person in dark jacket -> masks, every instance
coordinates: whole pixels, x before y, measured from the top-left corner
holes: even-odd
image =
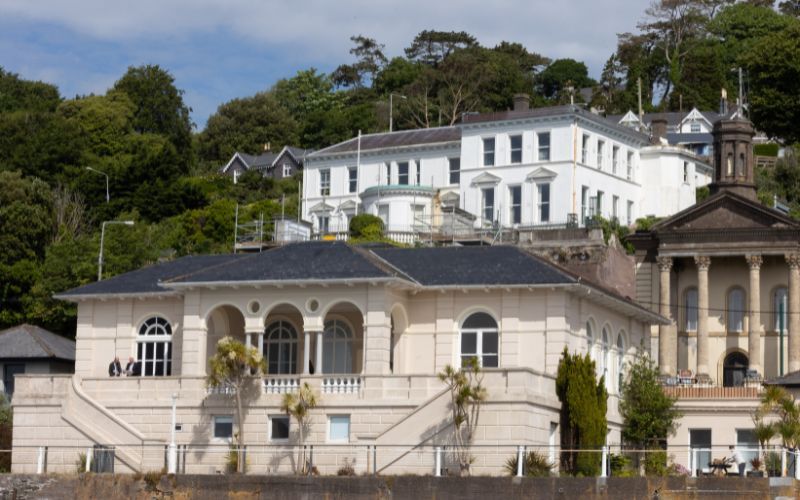
[[[113,361],[110,363],[108,371],[110,377],[119,377],[122,373],[122,369],[119,357],[115,357]]]

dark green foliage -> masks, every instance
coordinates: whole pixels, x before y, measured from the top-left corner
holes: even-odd
[[[637,219],[635,223],[636,231],[647,231],[651,229],[655,224],[659,222],[662,218],[650,215],[642,218]]]
[[[542,95],[546,98],[568,103],[569,101],[569,92],[565,91],[568,86],[572,86],[576,93],[580,88],[593,86],[595,82],[588,76],[588,70],[585,64],[572,59],[559,59],[554,61],[543,70],[538,80]]]
[[[531,451],[523,454],[524,466],[524,475],[527,477],[549,477],[552,473],[555,466],[547,456],[536,451]],[[516,476],[518,464],[518,455],[515,454],[507,460],[504,465],[504,469],[509,476]]]
[[[779,145],[775,143],[767,143],[763,144],[755,144],[753,147],[754,151],[754,155],[759,156],[777,157],[780,149]]]
[[[605,443],[607,428],[606,412],[608,395],[605,386],[605,380],[602,375],[598,380],[595,374],[596,366],[588,355],[570,354],[565,346],[559,363],[556,384],[556,391],[562,406],[560,414],[561,446],[563,450],[561,454],[561,470],[573,475],[596,476],[600,473],[601,457],[600,450]]]
[[[616,477],[636,477],[636,472],[632,467],[630,457],[622,454],[618,454],[610,453],[608,458],[611,476]]]
[[[610,220],[600,216],[593,217],[593,222],[599,226],[603,230],[604,241],[608,243],[612,234],[616,237],[617,241],[624,247],[627,253],[631,254],[635,251],[633,245],[628,242],[626,238],[630,231],[628,227],[621,224],[617,218],[614,218]]]
[[[696,188],[696,203],[699,203],[705,200],[710,194],[710,190],[708,186],[703,186]]]
[[[0,113],[7,113],[20,110],[31,112],[53,112],[61,99],[57,87],[53,85],[41,82],[36,82],[20,79],[18,75],[6,71],[0,66]]]
[[[406,56],[409,60],[421,62],[430,65],[435,66],[442,62],[450,55],[458,50],[470,48],[478,46],[477,40],[471,35],[463,31],[459,32],[450,32],[431,30],[424,30],[416,36],[409,47],[405,49]]]
[[[796,154],[792,148],[787,148],[786,156],[778,159],[774,167],[764,168],[756,168],[755,174],[759,200],[764,204],[771,207],[775,196],[784,201],[789,205],[791,216],[800,217],[800,169],[798,165]]]
[[[659,380],[659,371],[650,357],[646,355],[641,355],[628,367],[628,371],[621,387],[621,399],[619,405],[620,413],[623,418],[622,439],[627,443],[641,449],[650,449],[665,444],[668,436],[673,433],[678,419],[681,415],[675,407],[675,399],[665,394]]]
[[[383,240],[384,225],[382,219],[374,215],[362,213],[351,218],[349,224],[349,231],[351,237],[369,241],[370,240],[379,241]]]

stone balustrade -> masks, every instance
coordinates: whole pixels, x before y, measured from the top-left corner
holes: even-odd
[[[298,391],[301,384],[299,377],[283,376],[271,376],[263,380],[264,394],[280,394],[293,393]]]

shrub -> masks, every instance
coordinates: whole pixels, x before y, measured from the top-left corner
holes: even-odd
[[[781,460],[781,456],[779,453],[772,451],[765,453],[765,467],[767,471],[769,476],[774,477],[780,476],[782,467]]]
[[[636,471],[632,468],[630,457],[620,454],[615,454],[611,453],[609,456],[609,460],[611,475],[617,477],[632,477],[636,476]]]
[[[527,477],[547,477],[551,475],[554,465],[545,455],[535,451],[530,451],[524,455],[524,475]],[[517,472],[518,460],[518,455],[515,454],[505,462],[504,468],[509,475],[515,476]]]
[[[368,240],[379,240],[383,237],[384,225],[382,219],[376,216],[369,214],[360,214],[353,217],[349,223],[349,227],[350,237]]]
[[[762,156],[777,157],[779,152],[779,145],[774,143],[768,143],[764,144],[758,144],[754,145],[754,155],[758,156]]]
[[[354,468],[355,460],[353,459],[345,459],[344,464],[339,468],[337,472],[337,476],[349,476],[351,477],[356,475]]]
[[[691,472],[684,466],[680,464],[672,463],[668,468],[668,475],[673,476],[690,476]]]
[[[77,459],[75,463],[77,473],[84,473],[86,470],[86,465],[87,457],[86,453],[80,452]]]
[[[650,451],[646,453],[644,463],[645,461],[645,474],[649,476],[660,476],[662,477],[668,475],[667,459],[667,455],[666,451]]]

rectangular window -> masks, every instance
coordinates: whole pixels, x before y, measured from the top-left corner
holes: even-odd
[[[418,186],[420,185],[421,173],[421,160],[416,160],[413,165],[410,178],[410,183],[414,184]]]
[[[320,169],[320,196],[329,196],[330,194],[331,179],[330,174],[330,169]]]
[[[397,164],[398,170],[398,185],[409,185],[409,162],[401,162]]]
[[[495,138],[483,138],[483,166],[494,166],[495,162]]]
[[[350,167],[348,170],[348,189],[349,193],[356,193],[358,189],[358,171],[357,167]]]
[[[605,142],[598,140],[597,157],[597,168],[602,169],[604,165],[605,147]]]
[[[482,211],[484,222],[494,222],[494,188],[483,188],[482,191]]]
[[[581,193],[581,220],[584,225],[587,220],[591,215],[590,210],[590,203],[589,188],[586,186],[582,186]]]
[[[330,228],[330,220],[329,215],[325,214],[327,215],[322,215],[318,217],[318,226],[319,232],[325,234],[329,232]]]
[[[753,469],[749,461],[759,456],[759,443],[755,436],[754,429],[737,429],[736,432],[737,436],[736,447],[740,452],[746,463],[746,467],[745,471],[749,471]],[[791,471],[795,470],[794,465],[790,460],[795,456],[788,453],[787,460],[787,469]]]
[[[685,322],[685,331],[690,332],[697,331],[698,317],[698,293],[697,289],[693,288],[686,291],[685,296],[686,299],[685,310],[686,317]]]
[[[288,416],[284,415],[275,415],[269,417],[270,427],[270,441],[284,441],[289,439],[290,431],[290,420]]]
[[[633,219],[634,216],[633,211],[633,202],[631,201],[627,201],[626,216],[627,224],[629,225],[633,224],[634,220]]]
[[[693,122],[690,125],[690,132],[693,133],[700,133],[701,131],[701,126],[699,123]]]
[[[711,429],[689,429],[690,450],[692,450],[690,457],[696,456],[696,463],[691,464],[693,469],[703,472],[710,472],[709,467],[711,460]],[[697,449],[697,452],[692,451]]]
[[[686,160],[683,163],[683,182],[688,184],[689,180],[689,164]]]
[[[589,135],[583,135],[582,140],[582,152],[581,161],[584,165],[588,164],[589,148]]]
[[[521,186],[517,185],[517,186],[509,186],[510,210],[510,222],[513,224],[517,224],[521,223]]]
[[[522,162],[522,135],[514,135],[510,137],[510,162],[513,164],[518,164]]]
[[[451,185],[460,183],[460,158],[448,158],[449,166],[449,182]]]
[[[383,221],[384,225],[384,227],[388,228],[389,220],[389,205],[379,205],[378,208],[378,217]]]
[[[350,428],[350,415],[331,415],[329,418],[329,442],[349,442]]]
[[[498,334],[496,330],[473,330],[461,332],[461,355],[462,367],[467,361],[476,357],[482,367],[499,367],[498,344]]]
[[[618,213],[619,197],[615,195],[612,198],[612,218],[614,219],[618,219]]]
[[[392,183],[391,176],[391,164],[389,163],[384,163],[384,175],[385,185],[389,185]]]
[[[550,132],[543,132],[538,134],[538,161],[550,161]]]
[[[229,439],[233,437],[233,417],[228,415],[224,416],[213,416],[213,431],[214,433],[213,437],[219,439]]]
[[[612,150],[612,173],[617,176],[619,164],[619,152],[620,148],[618,146],[614,146]]]
[[[628,180],[633,180],[633,161],[634,157],[632,152],[629,151],[627,154],[627,176],[626,176]]]
[[[538,212],[540,223],[546,223],[550,221],[550,183],[537,184]]]
[[[594,214],[600,216],[602,216],[603,203],[603,199],[604,193],[601,191],[597,191],[595,209]]]
[[[291,165],[289,164],[284,164],[282,165],[283,169],[282,175],[285,179],[285,177],[290,177],[291,175]]]
[[[420,205],[412,205],[412,208],[414,219],[412,223],[416,227],[425,223],[424,214],[425,205],[418,204]]]

